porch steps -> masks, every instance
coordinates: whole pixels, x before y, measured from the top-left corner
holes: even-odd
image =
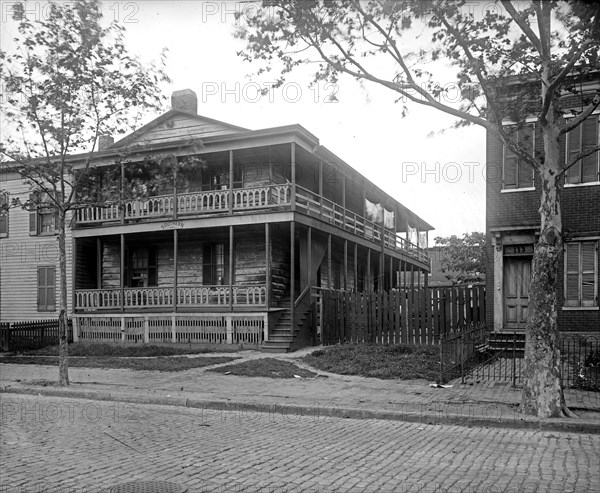
[[[294,332],[292,329],[291,313],[289,309],[286,309],[282,314],[272,330],[269,331],[269,341],[264,341],[260,348],[261,352],[274,353],[284,353],[291,352],[294,339]],[[301,322],[307,315],[297,313],[297,323]]]

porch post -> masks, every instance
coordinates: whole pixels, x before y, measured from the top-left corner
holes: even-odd
[[[231,149],[229,152],[229,213],[232,214],[233,212],[233,193],[234,171],[233,152]]]
[[[346,223],[346,176],[342,174],[342,196],[343,216],[343,221],[342,228],[345,229]]]
[[[323,164],[322,160],[319,160],[319,167],[318,171],[319,171],[318,179],[319,201],[320,206],[319,211],[321,218],[323,215]]]
[[[354,291],[357,292],[358,290],[358,243],[354,243],[353,270],[354,268]]]
[[[120,186],[119,190],[120,208],[120,223],[123,224],[125,223],[125,213],[124,192],[125,182],[124,165],[122,161],[120,163]]]
[[[394,286],[394,280],[393,261],[393,257],[391,254],[389,257],[389,279],[388,288],[391,290]]]
[[[124,290],[124,279],[125,269],[124,265],[125,249],[125,235],[121,232],[120,239],[120,289],[121,307],[121,311],[124,311],[125,307]]]
[[[343,285],[345,290],[349,289],[348,288],[348,241],[346,238],[344,241],[344,281]]]
[[[307,230],[307,269],[308,273],[307,280],[307,284],[310,286],[312,283],[312,228],[310,225]]]
[[[177,282],[178,276],[178,230],[174,228],[173,233],[173,246],[174,250],[173,261],[173,310],[176,312],[177,308],[178,280]]]
[[[72,237],[72,259],[71,280],[72,302],[72,311],[73,315],[72,320],[72,325],[73,341],[76,342],[78,341],[77,326],[77,317],[75,316],[77,304],[76,303],[76,277],[77,255],[77,248],[76,239]]]
[[[270,229],[270,225],[267,221],[265,224],[265,273],[266,295],[266,307],[268,310],[270,306],[271,290],[271,266]]]
[[[233,253],[234,247],[234,229],[231,224],[229,227],[229,264],[228,268],[229,272],[228,271],[229,283],[229,310],[233,312],[233,267],[234,251]]]
[[[334,285],[332,271],[332,236],[330,233],[328,236],[328,245],[327,249],[328,253],[328,283],[329,289],[334,289]]]
[[[414,280],[414,264],[411,264],[411,288],[415,289],[413,288],[415,287]]]
[[[100,237],[96,237],[96,265],[97,285],[97,289],[102,289],[102,240]]]
[[[173,157],[173,220],[177,220],[178,207],[177,198],[177,180],[178,176],[177,169],[177,158]]]
[[[366,284],[366,291],[370,293],[371,281],[370,283],[371,267],[371,250],[369,246],[367,249],[367,263]]]
[[[296,208],[296,147],[294,141],[291,144],[291,202],[291,208],[294,212]]]
[[[292,331],[293,332],[295,325],[294,314],[295,292],[295,222],[291,220],[290,225],[290,308]]]

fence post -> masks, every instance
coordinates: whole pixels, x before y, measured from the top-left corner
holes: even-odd
[[[460,347],[461,369],[461,383],[463,384],[465,383],[464,366],[464,344],[462,338],[463,340],[463,334],[461,333],[458,337],[458,339]]]
[[[439,340],[440,348],[440,384],[444,383],[443,374],[443,343],[444,345],[443,335],[440,334],[440,342]]]
[[[145,316],[144,319],[144,343],[149,343],[149,321],[148,316]]]

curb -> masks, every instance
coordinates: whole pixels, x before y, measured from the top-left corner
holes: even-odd
[[[182,397],[168,397],[120,394],[105,392],[27,387],[8,387],[0,387],[0,394],[19,394],[49,397],[67,397],[103,401],[173,406],[201,409],[211,415],[226,412],[249,413],[264,413],[269,415],[269,419],[273,420],[279,417],[285,419],[294,419],[300,417],[311,417],[315,419],[353,419],[364,420],[369,419],[399,421],[432,425],[448,425],[474,427],[508,428],[541,431],[551,431],[600,435],[600,425],[598,421],[575,419],[549,419],[541,420],[534,417],[523,417],[516,413],[511,417],[492,417],[461,414],[457,414],[416,411],[417,407],[432,406],[428,404],[406,404],[413,407],[416,412],[388,411],[381,411],[364,409],[314,406],[252,403],[237,401],[223,401]],[[484,410],[486,406],[480,406]]]

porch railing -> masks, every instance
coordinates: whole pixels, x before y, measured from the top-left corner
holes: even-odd
[[[108,289],[76,290],[76,309],[84,311],[109,310],[124,308],[169,308],[174,306],[174,289],[170,287],[150,287],[146,288],[123,288],[124,307],[121,302],[121,288]],[[177,307],[226,306],[230,305],[230,286],[213,286],[177,287]],[[238,286],[232,286],[231,291],[232,295],[231,302],[234,306],[266,306],[266,285]]]
[[[427,253],[415,245],[398,236],[393,230],[385,228],[336,203],[296,184],[295,201],[292,205],[292,184],[272,184],[267,186],[233,189],[228,189],[178,194],[176,200],[172,195],[152,197],[147,199],[127,202],[123,208],[124,219],[128,221],[149,218],[172,217],[176,201],[178,215],[185,216],[227,212],[230,208],[230,194],[232,198],[232,209],[234,213],[253,210],[285,208],[293,205],[302,213],[319,218],[337,227],[378,243],[383,242],[386,248],[405,252],[423,262],[428,262]],[[94,224],[106,222],[115,222],[121,219],[118,205],[111,205],[105,208],[93,207],[77,210],[76,219],[78,224]]]

